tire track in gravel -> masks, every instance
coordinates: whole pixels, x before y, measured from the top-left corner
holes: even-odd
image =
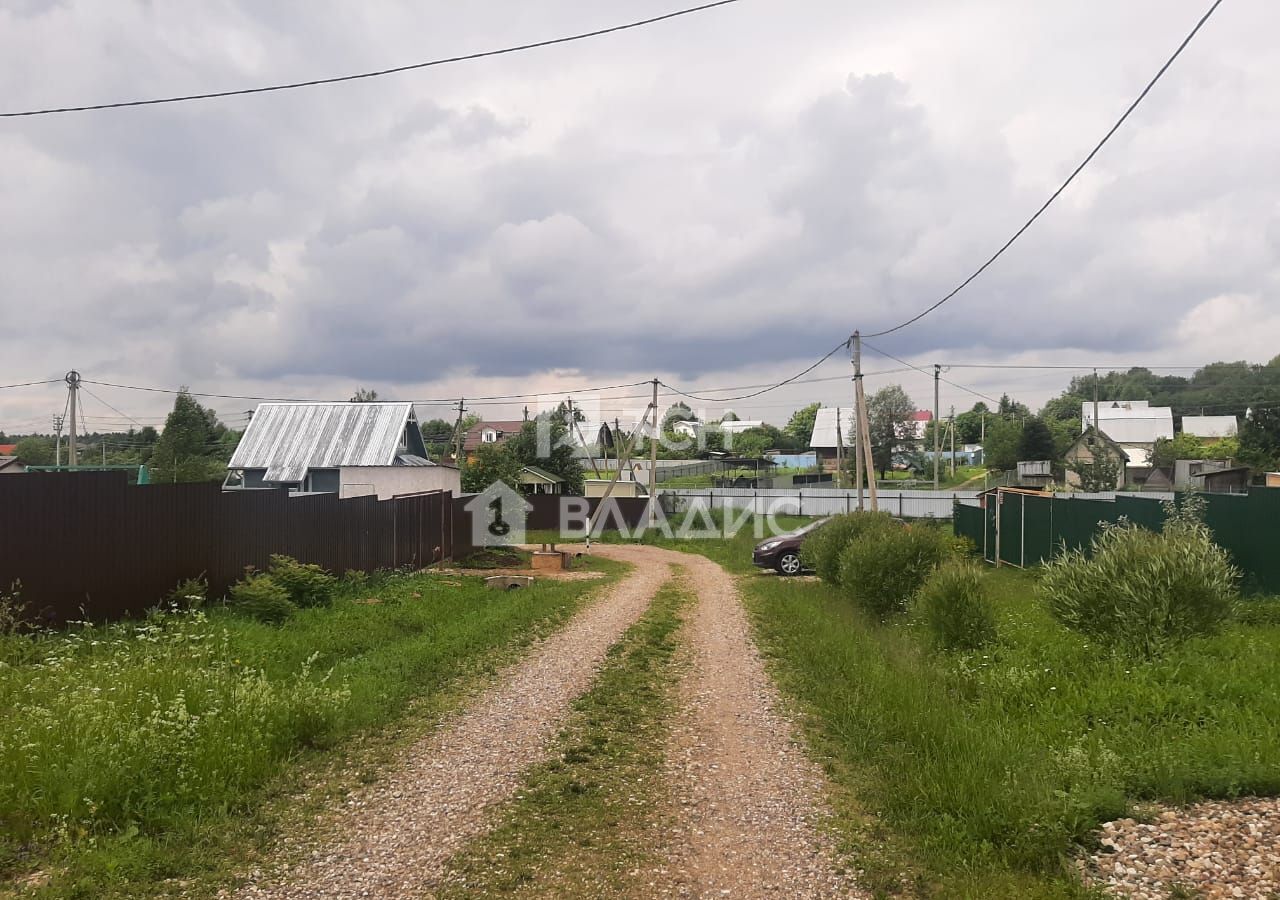
[[[235,895],[241,898],[397,898],[422,894],[439,881],[447,860],[469,840],[488,828],[494,808],[517,791],[527,768],[545,759],[552,741],[568,717],[572,701],[587,690],[609,649],[642,614],[671,571],[665,558],[646,554],[621,556],[636,568],[518,663],[500,675],[494,686],[435,734],[415,744],[381,781],[348,797],[328,834],[336,835],[330,842],[313,849],[303,862],[276,878],[257,871]]]
[[[688,666],[681,684],[679,708],[667,750],[667,783],[674,796],[674,827],[666,837],[665,862],[652,878],[652,892],[658,896],[755,898],[760,897],[822,898],[867,896],[840,866],[820,821],[829,814],[823,773],[797,742],[796,730],[783,712],[779,693],[766,673],[733,577],[718,564],[699,555],[657,551],[685,568],[698,601],[687,622]],[[629,561],[639,558],[633,550],[607,547],[600,554]]]

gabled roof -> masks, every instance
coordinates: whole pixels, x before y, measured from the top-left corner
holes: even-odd
[[[527,465],[522,468],[522,475],[527,476],[533,480],[549,483],[561,483],[565,480],[561,477],[542,468],[531,465]]]
[[[269,402],[258,405],[228,465],[229,469],[267,469],[263,480],[276,483],[300,483],[310,469],[358,466],[386,466],[407,465],[406,457],[412,458],[415,465],[428,464],[412,404],[403,402],[296,403]]]
[[[1095,435],[1106,446],[1113,449],[1127,464],[1130,460],[1129,453],[1126,448],[1103,432],[1098,431],[1091,426],[1075,439],[1065,453],[1069,457],[1074,449]]]
[[[833,449],[837,447],[837,407],[820,407],[816,412],[814,425],[809,444],[809,448],[826,449]],[[846,449],[851,446],[855,411],[851,408],[839,408],[840,429],[843,434],[843,443]]]
[[[491,443],[501,443],[520,432],[524,424],[524,420],[503,420],[501,421],[482,421],[471,427],[465,434],[462,445],[464,451],[474,451],[483,443],[482,436],[487,429],[497,432],[497,440]]]
[[[0,456],[16,456],[16,451],[17,443],[10,443],[8,444],[0,444]]]
[[[1147,401],[1099,401],[1098,414],[1100,430],[1113,440],[1122,444],[1150,444],[1160,438],[1173,438],[1172,408],[1168,407],[1150,407]],[[1093,424],[1093,402],[1087,401],[1082,403],[1082,430]]]

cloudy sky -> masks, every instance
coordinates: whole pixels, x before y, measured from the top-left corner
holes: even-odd
[[[390,398],[422,400],[548,391],[659,378],[692,391],[776,381],[806,366],[857,328],[872,332],[917,312],[955,285],[1010,235],[1096,142],[1208,7],[1208,0],[1092,0],[1052,5],[1014,0],[747,0],[727,7],[591,41],[336,86],[147,108],[0,121],[0,384],[57,377],[73,366],[89,380],[230,394],[341,399],[363,384]],[[1150,97],[1064,198],[999,263],[939,312],[875,345],[919,365],[970,362],[1191,365],[1222,358],[1264,361],[1280,352],[1280,85],[1275,48],[1280,8],[1273,0],[1227,0]],[[252,86],[390,66],[588,30],[678,8],[678,0],[475,2],[9,0],[0,7],[0,103],[5,111]],[[830,380],[790,387],[732,407],[780,423],[803,402],[848,403],[848,357],[841,353],[812,374]],[[1006,391],[1034,405],[1061,389],[1070,372],[954,369],[947,378],[990,395]],[[171,397],[90,384],[90,424],[161,418]],[[0,430],[24,431],[62,410],[65,391],[49,387],[0,390]],[[912,372],[869,377],[869,389],[900,381],[922,405],[931,400],[931,378]],[[604,412],[636,406],[633,389],[603,392]],[[976,397],[946,385],[942,403],[968,409]],[[211,400],[228,420],[252,403]],[[477,406],[492,419],[518,414],[520,406]],[[868,350],[867,371],[899,368]]]

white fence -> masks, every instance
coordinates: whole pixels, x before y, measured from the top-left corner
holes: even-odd
[[[666,508],[681,512],[699,506],[712,509],[749,509],[758,514],[791,514],[805,516],[822,516],[851,512],[858,509],[857,491],[822,488],[770,489],[733,488],[713,489],[677,489],[662,490]],[[879,508],[902,518],[951,518],[954,501],[976,500],[980,491],[880,490],[878,494]]]

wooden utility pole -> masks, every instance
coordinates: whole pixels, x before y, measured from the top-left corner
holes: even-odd
[[[462,420],[466,410],[464,398],[460,398],[457,407],[458,413],[455,428],[454,442],[455,448],[454,456],[455,466],[461,467],[461,450],[463,437],[461,429]]]
[[[660,424],[658,418],[658,392],[659,380],[655,378],[652,382],[652,433],[650,439],[650,468],[648,482],[649,503],[648,508],[648,523],[650,528],[656,526],[657,518],[656,495],[656,469],[658,442],[660,435]]]
[[[940,401],[939,396],[940,364],[934,364],[934,397],[933,432],[934,436],[933,481],[933,488],[936,492],[940,486],[940,435],[939,431],[940,423]]]
[[[852,363],[854,367],[854,395],[855,479],[857,492],[858,510],[864,510],[863,477],[862,431],[860,410],[861,378],[861,340],[859,331],[855,331],[851,338],[852,346]]]

